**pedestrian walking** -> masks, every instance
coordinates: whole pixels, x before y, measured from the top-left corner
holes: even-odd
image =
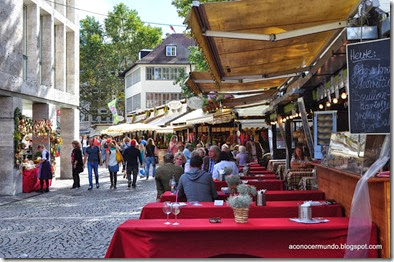
[[[111,184],[110,189],[116,189],[117,181],[117,173],[119,170],[119,163],[123,162],[123,157],[122,157],[118,147],[113,143],[115,142],[110,142],[108,145],[109,149],[107,153],[106,160],[106,166],[108,169],[110,174],[110,178]]]
[[[79,188],[80,186],[80,179],[79,175],[82,171],[83,173],[83,162],[81,148],[79,141],[76,140],[72,142],[73,150],[71,156],[72,171],[73,181],[73,185],[71,189]]]
[[[130,147],[126,148],[123,153],[123,158],[126,163],[126,170],[128,182],[128,187],[132,186],[134,188],[136,187],[136,183],[138,172],[138,160],[141,165],[142,165],[142,160],[140,150],[136,148],[136,141],[134,138],[130,143]],[[133,179],[131,182],[131,173],[133,173]]]
[[[86,151],[84,155],[84,165],[85,167],[87,161],[88,163],[88,170],[89,186],[88,190],[91,190],[93,187],[92,171],[94,171],[95,175],[96,188],[99,188],[99,186],[98,165],[102,165],[102,158],[101,153],[99,147],[94,144],[94,138],[89,141],[90,144]]]
[[[39,173],[40,184],[40,188],[39,192],[44,193],[43,186],[45,180],[46,187],[45,192],[49,192],[49,179],[52,179],[52,169],[50,161],[50,154],[48,150],[43,146],[45,145],[39,145],[37,148],[40,153],[41,153],[41,157]]]
[[[168,153],[170,153],[174,155],[178,152],[178,139],[176,135],[173,135],[171,139],[169,144]]]
[[[155,160],[157,149],[152,138],[149,138],[147,142],[146,151],[146,168],[145,173],[147,181],[149,178],[150,166],[151,164],[153,168],[152,177],[155,177],[156,167],[156,160]]]
[[[84,135],[81,141],[82,149],[82,153],[85,154],[86,150],[86,149],[89,145],[89,141],[86,135]]]
[[[145,162],[146,148],[145,149],[146,142],[145,145],[141,143],[140,143],[138,147],[139,148],[142,160],[142,165],[140,167],[140,178],[142,178],[143,177],[145,165],[146,161]]]

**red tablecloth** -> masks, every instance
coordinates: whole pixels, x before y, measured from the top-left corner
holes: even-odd
[[[258,174],[260,175],[248,176],[242,176],[241,179],[244,180],[252,180],[259,179],[257,180],[273,179],[277,179],[275,174]]]
[[[248,186],[249,185],[255,186],[257,190],[263,189],[272,190],[283,190],[284,186],[284,182],[283,180],[273,179],[267,179],[260,181],[255,180],[251,180],[248,182]],[[227,183],[224,181],[215,181],[215,186],[217,191],[220,191],[222,187],[228,187]]]
[[[250,174],[258,175],[259,174],[275,174],[271,171],[267,170],[250,170],[249,173]]]
[[[22,174],[23,174],[22,186],[23,192],[24,193],[28,193],[40,190],[40,181],[38,178],[38,174],[39,168],[33,168],[35,169],[27,170],[23,170]],[[46,184],[44,181],[43,188],[44,189],[46,189]],[[49,180],[49,184],[51,187],[51,184],[52,180]]]
[[[23,193],[28,193],[36,191],[35,186],[37,182],[37,180],[39,184],[38,173],[39,168],[33,168],[35,169],[27,170],[23,170],[22,174],[23,174],[22,186],[23,188]]]
[[[267,201],[266,206],[256,206],[254,202],[250,207],[249,212],[249,218],[255,218],[294,217],[298,217],[298,205],[303,203],[303,201]],[[234,218],[233,209],[225,203],[223,206],[214,206],[214,202],[200,202],[201,206],[192,206],[189,204],[181,207],[181,211],[178,217],[182,219],[218,217],[225,218]],[[312,206],[312,217],[339,217],[343,216],[342,209],[339,204],[332,205]],[[140,219],[162,219],[166,217],[162,209],[164,204],[160,202],[154,202],[146,204],[141,212]],[[170,217],[172,218],[175,216],[171,214]]]
[[[311,200],[316,201],[325,199],[325,193],[319,190],[297,190],[293,191],[266,191],[266,201],[284,201],[305,200]],[[174,195],[169,191],[167,191],[161,196],[160,201],[163,202],[167,201],[174,202],[176,201],[175,193]],[[226,200],[229,195],[221,191],[217,191],[218,199],[221,200]]]
[[[112,239],[105,258],[176,258],[241,257],[252,256],[256,257],[277,258],[343,258],[345,249],[293,249],[291,245],[322,245],[326,246],[346,244],[348,218],[332,217],[328,223],[314,224],[302,224],[293,222],[286,218],[252,218],[245,224],[236,224],[234,219],[222,219],[222,223],[210,223],[208,219],[180,219],[180,226],[164,225],[165,219],[128,220],[117,228]],[[371,233],[371,244],[377,244],[376,226],[374,226]],[[370,257],[378,257],[378,251],[372,249],[368,252]]]

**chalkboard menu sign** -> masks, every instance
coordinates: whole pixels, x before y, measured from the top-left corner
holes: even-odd
[[[349,117],[350,133],[354,133],[379,134],[390,133],[390,39],[384,39],[382,40],[371,41],[352,44],[347,45],[347,59],[348,73],[349,95]]]

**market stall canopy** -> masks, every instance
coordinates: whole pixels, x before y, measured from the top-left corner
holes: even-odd
[[[238,108],[234,109],[238,114],[239,117],[263,117],[263,111],[269,106],[265,105],[259,105],[261,106],[256,106],[244,108]]]
[[[129,132],[144,131],[156,131],[162,128],[160,128],[160,127],[148,124],[138,123],[134,124],[130,124],[126,123],[125,124],[115,125],[110,127],[104,131],[102,131],[106,134],[123,133]]]
[[[309,70],[321,54],[347,24],[348,18],[355,14],[361,0],[327,0],[323,1],[279,0],[272,1],[250,0],[199,4],[194,5],[186,20],[194,36],[205,55],[213,77],[218,85],[224,80],[237,80],[256,79],[260,80],[272,77],[289,77],[298,76]]]
[[[208,93],[212,91],[217,91],[221,93],[227,93],[255,91],[261,91],[272,88],[275,88],[283,84],[289,78],[275,78],[264,80],[256,80],[248,82],[242,82],[229,80],[227,81],[221,81],[218,85],[214,80],[209,72],[192,72],[189,77],[186,81],[186,85],[196,94],[204,93]]]
[[[159,127],[164,127],[170,122],[186,114],[187,108],[187,104],[185,103],[180,106],[182,107],[177,110],[173,110],[169,109],[169,112],[166,114],[164,114],[149,122],[146,123],[149,123],[150,125],[161,126]]]
[[[183,116],[176,120],[171,123],[174,127],[180,125],[193,126],[191,125],[198,124],[218,124],[231,122],[234,118],[234,117],[231,110],[226,109],[221,112],[213,113],[204,113],[202,109],[197,109]]]

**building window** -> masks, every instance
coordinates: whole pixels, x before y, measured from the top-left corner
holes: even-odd
[[[176,46],[166,46],[166,56],[176,56]]]
[[[147,67],[146,70],[146,80],[176,80],[180,75],[183,70],[184,73],[185,69],[184,67]]]
[[[126,84],[126,88],[128,88],[141,81],[141,72],[140,68],[135,71],[127,76],[125,82],[126,80],[125,86]]]
[[[24,5],[23,8],[23,39],[22,43],[23,47],[23,79],[26,80],[27,78],[27,64],[28,60],[27,51],[27,6]]]
[[[101,114],[107,114],[107,109],[100,109],[99,112]]]
[[[141,94],[136,94],[138,95],[135,95],[126,99],[126,108],[127,112],[130,112],[141,108]]]
[[[158,107],[164,105],[173,100],[180,100],[181,98],[181,94],[179,93],[146,93],[146,108],[151,108]]]

